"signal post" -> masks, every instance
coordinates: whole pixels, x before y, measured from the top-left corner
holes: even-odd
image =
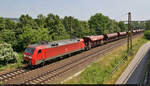
[[[132,34],[131,21],[131,13],[129,11],[128,16],[128,31],[127,44],[127,51],[128,53],[131,49],[132,51]]]

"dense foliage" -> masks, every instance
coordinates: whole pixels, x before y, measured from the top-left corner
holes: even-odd
[[[150,39],[150,30],[146,30],[145,32],[144,30],[144,35],[146,39]]]
[[[145,25],[146,27],[146,31],[145,29],[144,34],[145,38],[150,40],[150,20],[148,20]]]
[[[76,37],[80,38],[84,36],[91,35],[93,34],[90,33],[90,29],[87,21],[79,21],[78,19],[74,18],[72,18],[72,34],[73,38],[77,38]],[[62,18],[63,25],[64,25],[66,30],[69,35],[70,32],[70,26],[69,28],[70,23],[69,20],[70,22],[69,17],[65,16],[63,20]]]
[[[43,41],[53,41],[57,40],[68,39],[70,36],[70,23],[69,16],[65,16],[64,18],[61,18],[57,15],[51,13],[46,16],[40,14],[34,19],[30,16],[28,14],[26,15],[21,15],[19,19],[19,22],[16,22],[9,19],[3,18],[0,17],[0,41],[5,42],[4,44],[0,45],[0,63],[1,61],[5,61],[7,62],[13,59],[18,57],[16,53],[13,52],[13,50],[18,52],[22,52],[26,48],[28,44],[31,44]],[[83,21],[79,20],[76,18],[72,17],[72,38],[81,38],[84,36],[93,35],[97,35],[109,33],[124,31],[127,31],[127,25],[122,22],[118,22],[109,18],[110,17],[104,16],[104,15],[100,13],[96,13],[95,15],[91,16],[89,20],[87,21]],[[137,29],[140,27],[146,26],[145,25],[145,23],[142,23],[136,22],[132,24],[132,28]],[[150,29],[150,21],[146,23],[147,29]],[[148,33],[147,31],[146,35]]]
[[[149,30],[150,30],[150,20],[146,22],[146,29]]]
[[[28,44],[31,44],[43,41],[52,41],[52,39],[50,35],[49,37],[49,32],[47,28],[41,28],[33,29],[30,27],[24,27],[23,29],[22,27],[23,33],[18,35],[18,40],[17,38],[18,42],[18,49],[21,48],[21,49],[25,49],[26,48]]]
[[[0,64],[7,64],[5,63],[11,62],[17,60],[18,56],[18,54],[12,50],[14,49],[11,48],[11,44],[4,43],[0,43],[0,61],[1,63]]]
[[[120,21],[118,25],[119,27],[121,32],[126,31],[127,31],[127,26],[123,23],[125,22]]]
[[[120,30],[120,29],[117,22],[115,20],[111,20],[109,17],[105,16],[100,13],[95,14],[93,17],[92,15],[89,21],[88,20],[89,24],[89,27],[94,30],[91,31],[93,35],[94,33],[95,35],[108,33],[119,32]]]
[[[50,13],[46,16],[44,16],[41,14],[38,15],[37,18],[33,19],[32,17],[27,14],[28,15],[21,15],[19,19],[19,22],[15,22],[11,20],[2,18],[0,18],[0,41],[2,41],[11,44],[13,49],[16,51],[24,51],[24,50],[28,44],[31,44],[43,41],[53,41],[57,40],[68,39],[70,36],[69,21],[70,21],[68,16],[65,16],[65,17],[61,19],[58,15],[55,15]],[[83,36],[92,35],[97,35],[101,34],[117,32],[126,30],[126,26],[123,22],[119,22],[119,23],[114,20],[110,19],[109,17],[105,16],[100,13],[94,14],[96,15],[91,16],[90,20],[86,21],[82,21],[72,17],[72,38],[82,38]]]

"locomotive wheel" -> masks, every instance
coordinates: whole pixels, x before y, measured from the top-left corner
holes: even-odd
[[[68,57],[71,57],[71,53],[70,54],[69,52]]]
[[[43,67],[45,65],[45,61],[44,61],[41,63]]]
[[[88,46],[86,46],[85,49],[86,51],[89,50]]]
[[[91,43],[89,43],[88,48],[90,51],[91,47]]]
[[[33,66],[31,61],[28,62],[28,66],[31,70],[32,69],[35,67]]]
[[[91,48],[91,44],[89,44],[88,49],[89,51]]]
[[[32,66],[32,64],[30,60],[28,63],[29,66]]]

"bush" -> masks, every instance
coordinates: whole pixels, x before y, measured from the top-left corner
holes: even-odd
[[[0,43],[0,62],[1,64],[5,64],[13,61],[13,62],[17,60],[18,56],[19,55],[15,52],[13,50],[11,46],[11,44],[9,44],[2,42],[4,43]]]
[[[146,30],[144,33],[144,35],[146,39],[150,39],[150,30]]]

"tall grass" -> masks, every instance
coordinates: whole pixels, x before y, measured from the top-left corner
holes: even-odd
[[[86,71],[84,71],[78,76],[74,78],[73,79],[66,82],[64,83],[69,84],[67,83],[72,84],[94,84],[111,83],[115,83],[115,82],[127,66],[134,56],[140,47],[142,45],[148,41],[142,37],[139,37],[133,40],[133,48],[134,50],[130,56],[128,56],[128,58],[126,62],[119,66],[119,67],[116,72],[112,73],[114,74],[112,76],[111,74],[113,70],[116,66],[122,59],[123,58],[126,56],[127,56],[127,51],[126,44],[125,44],[114,50],[109,54],[101,58],[98,62],[94,63],[89,67],[84,70]]]

